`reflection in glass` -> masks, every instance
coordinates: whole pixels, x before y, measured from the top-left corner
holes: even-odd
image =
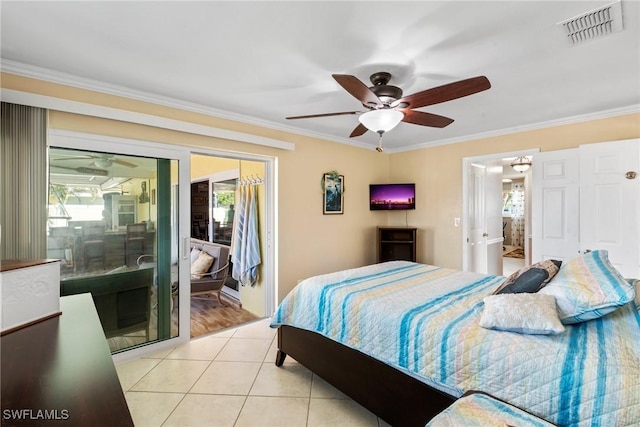
[[[231,245],[231,242],[235,212],[235,198],[237,186],[237,179],[229,179],[231,180],[220,181],[212,183],[212,201],[211,206],[214,225],[213,242],[227,245]]]
[[[233,179],[211,182],[212,196],[212,210],[214,221],[213,241],[225,245],[231,246],[233,231],[233,226],[235,218],[236,192],[238,185],[238,178]],[[240,298],[238,282],[229,274],[225,282],[225,293],[237,299]],[[230,272],[233,267],[230,260]]]
[[[171,176],[170,161],[162,159],[56,148],[51,148],[49,155],[50,168],[48,210],[48,258],[61,259],[61,295],[91,292],[112,353],[178,334],[178,310],[171,310],[170,302],[177,298],[177,266],[172,266],[170,274],[158,275],[158,260],[165,251],[169,254],[164,259],[169,259],[172,252],[177,253],[177,243],[169,237],[170,244],[159,245],[158,236],[164,232],[170,237],[171,230],[177,230],[177,215],[171,214],[178,201],[171,196],[170,184],[176,178]],[[159,305],[159,301],[166,301],[166,307]],[[175,292],[170,291],[174,282]]]

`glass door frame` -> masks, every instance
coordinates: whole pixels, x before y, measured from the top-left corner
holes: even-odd
[[[55,129],[49,129],[47,148],[64,148],[88,151],[104,152],[106,146],[110,153],[137,156],[159,158],[178,161],[178,182],[179,188],[190,189],[190,151],[184,147],[148,141],[123,138]],[[178,221],[178,243],[179,291],[179,327],[178,336],[160,341],[112,355],[115,362],[132,359],[178,345],[190,341],[190,275],[189,254],[190,218],[186,215],[181,215]],[[189,206],[189,199],[190,191],[178,191],[178,207]]]
[[[210,220],[209,229],[209,234],[210,238],[209,240],[213,242],[214,234],[214,229],[215,225],[211,219],[215,217],[213,212],[214,206],[214,201],[212,195],[213,191],[213,187],[215,183],[222,181],[230,180],[235,179],[239,181],[240,178],[239,173],[239,169],[232,169],[230,170],[216,173],[208,176],[207,178],[209,182],[209,216]]]
[[[240,170],[239,169],[233,169],[226,171],[213,174],[209,176],[209,194],[213,195],[214,183],[236,179],[236,196],[237,194],[237,186],[240,180]],[[240,301],[240,291],[224,286],[222,292],[227,294],[239,301]],[[214,206],[213,207],[214,202],[213,197],[210,197],[209,210],[210,208],[210,218],[214,218],[213,212]],[[211,220],[210,229],[211,229],[210,236],[210,240],[213,240],[215,236],[214,231],[215,224]]]

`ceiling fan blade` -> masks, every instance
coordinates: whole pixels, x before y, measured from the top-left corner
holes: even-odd
[[[344,112],[328,113],[320,114],[308,115],[298,116],[286,117],[286,119],[304,119],[308,118],[327,117],[331,116],[348,115],[353,115],[362,113],[359,111],[351,111],[349,112]]]
[[[114,162],[115,163],[119,165],[127,167],[134,168],[138,167],[138,165],[134,163],[120,159],[115,159]]]
[[[357,78],[351,75],[333,74],[332,77],[348,92],[362,103],[366,105],[374,106],[382,104],[382,102],[371,89]]]
[[[101,176],[108,176],[108,171],[106,170],[94,168],[86,167],[68,167],[56,165],[51,164],[53,165],[50,166],[57,168],[68,170],[72,170],[82,174]]]
[[[417,111],[409,110],[401,110],[404,114],[403,122],[410,123],[418,125],[440,128],[446,127],[454,121],[453,119],[435,114]]]
[[[354,129],[350,135],[350,138],[360,136],[364,134],[368,130],[362,123],[358,123],[360,124]]]
[[[484,76],[480,76],[440,86],[433,88],[404,97],[394,102],[392,106],[402,103],[409,103],[409,108],[413,109],[436,104],[456,99],[467,96],[489,89],[491,85],[488,79]]]
[[[92,156],[76,156],[74,157],[64,157],[52,159],[53,161],[57,161],[76,160],[82,160],[95,158]]]

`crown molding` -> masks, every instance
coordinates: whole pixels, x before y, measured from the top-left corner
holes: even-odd
[[[432,147],[469,141],[518,133],[552,127],[578,123],[582,122],[609,118],[629,114],[640,113],[640,104],[630,105],[630,106],[606,110],[598,112],[579,115],[542,122],[507,128],[459,137],[433,141],[414,145],[410,147],[386,150],[390,153],[397,153]]]
[[[158,128],[168,129],[182,132],[265,146],[287,150],[295,150],[295,144],[269,138],[202,125],[140,113],[106,107],[36,94],[2,88],[0,92],[0,99],[5,102],[20,104],[90,116],[146,125]]]
[[[321,133],[306,131],[272,122],[213,108],[182,100],[149,93],[135,89],[106,83],[40,67],[3,59],[0,63],[0,71],[20,76],[91,91],[125,98],[181,110],[215,117],[270,129],[291,133],[337,142],[362,148],[370,148],[370,145],[333,137],[333,136]]]
[[[0,65],[0,71],[49,82],[155,104],[177,109],[216,117],[256,126],[339,143],[359,148],[372,149],[371,144],[333,136],[322,133],[303,130],[298,128],[217,109],[173,98],[152,94],[134,89],[110,84],[65,73],[8,60],[1,60]],[[426,142],[398,148],[385,148],[385,153],[390,154],[416,150],[438,146],[535,130],[550,127],[565,125],[635,113],[640,112],[640,103],[635,105],[557,119],[457,137]],[[212,130],[230,132],[239,136],[235,138],[223,137],[222,138],[293,150],[293,144],[273,139],[260,137],[206,126],[201,126],[207,128],[207,133],[191,132],[214,137]],[[254,142],[247,140],[247,136],[252,140],[259,138],[263,142]]]

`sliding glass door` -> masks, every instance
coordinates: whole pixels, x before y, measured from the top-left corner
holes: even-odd
[[[111,350],[115,353],[183,336],[188,339],[188,313],[181,313],[180,301],[189,298],[180,298],[184,291],[180,285],[188,275],[188,264],[185,269],[182,245],[185,219],[180,217],[180,183],[181,169],[187,168],[181,175],[188,176],[188,157],[177,150],[155,146],[151,151],[146,146],[150,144],[66,133],[54,135],[49,153],[48,244],[48,257],[61,259],[61,296],[87,292],[91,293]]]

